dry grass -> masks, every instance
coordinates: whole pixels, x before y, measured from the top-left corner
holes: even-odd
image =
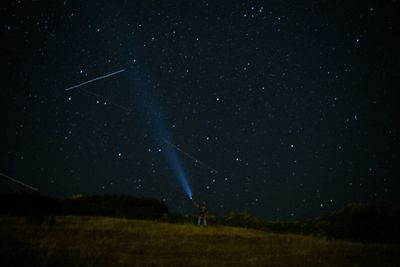
[[[94,217],[82,217],[68,216],[56,218],[56,224],[52,225],[45,224],[40,226],[27,224],[24,218],[10,217],[0,217],[0,247],[2,254],[1,266],[18,266],[22,265],[37,266],[195,266],[382,266],[400,266],[399,245],[362,244],[340,241],[329,241],[324,239],[298,235],[265,233],[260,231],[220,226],[213,226],[202,228],[192,225],[177,225],[147,221]]]

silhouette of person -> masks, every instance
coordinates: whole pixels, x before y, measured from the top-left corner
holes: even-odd
[[[194,206],[198,208],[199,210],[198,223],[196,223],[200,226],[207,226],[207,222],[208,210],[207,203],[206,201],[202,201],[201,205],[196,202],[194,202]]]

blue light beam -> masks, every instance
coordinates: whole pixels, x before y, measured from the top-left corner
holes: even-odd
[[[189,199],[192,199],[193,194],[192,193],[191,188],[186,177],[187,177],[180,162],[179,158],[176,152],[176,151],[171,148],[164,145],[163,147],[165,152],[166,158],[171,168],[174,170],[175,174]]]
[[[151,88],[157,88],[153,86],[148,76],[136,72],[129,77],[133,77],[134,92],[135,98],[143,113],[142,118],[155,139],[159,142],[159,145],[163,148],[162,150],[170,167],[189,199],[192,199],[192,191],[185,172],[179,157],[175,149],[169,146],[168,143],[173,143],[173,139],[171,134],[167,127],[167,121],[162,110],[161,106],[158,102],[159,98],[155,92],[151,92]],[[164,141],[167,140],[168,144]]]
[[[157,102],[156,94],[151,94],[150,89],[156,86],[151,86],[150,81],[141,79],[143,77],[150,77],[147,75],[134,75],[138,73],[135,73],[129,77],[133,77],[133,83],[135,86],[135,98],[140,106],[142,107],[143,117],[142,117],[154,137],[160,144],[163,149],[167,161],[189,199],[192,199],[192,191],[185,172],[184,171],[178,155],[175,151],[179,151],[212,172],[217,173],[216,170],[208,166],[173,144],[171,135],[166,126],[166,119],[163,118],[163,113],[160,106]],[[124,69],[102,76],[90,80],[67,88],[64,91],[69,91],[80,87],[92,82],[112,76],[125,71]],[[88,94],[107,101],[111,104],[131,114],[131,109],[114,102],[101,95],[95,93],[86,89],[81,89]]]

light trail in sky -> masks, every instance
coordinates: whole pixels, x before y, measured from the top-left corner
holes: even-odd
[[[109,77],[125,71],[125,69],[121,69],[121,70],[116,71],[109,74],[92,79],[76,85],[66,88],[65,91],[68,91],[82,86],[89,83]]]
[[[21,181],[11,177],[3,173],[0,173],[0,176],[2,176],[13,182],[17,183],[34,191],[38,191],[39,189],[32,186]]]
[[[212,168],[207,165],[190,154],[180,148],[174,144],[163,139],[163,141],[167,144],[171,146],[183,154],[187,157],[191,159],[196,163],[197,163],[207,169],[210,170],[211,173],[218,173],[218,171],[217,170]]]

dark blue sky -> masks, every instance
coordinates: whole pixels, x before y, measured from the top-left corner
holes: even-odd
[[[177,163],[186,174],[195,199],[207,199],[212,213],[247,212],[269,219],[292,219],[316,216],[341,207],[350,202],[399,203],[399,87],[399,1],[265,1],[8,1],[1,6],[2,71],[1,108],[2,119],[0,172],[38,187],[41,194],[62,197],[78,194],[126,194],[155,197],[165,202],[174,211],[195,212],[169,162]],[[178,147],[219,172],[213,173],[175,149],[176,159],[170,160],[159,139],[164,135]],[[85,85],[82,89],[105,97],[106,101],[79,89],[67,92],[64,88],[119,70],[126,69],[123,73]],[[0,185],[1,191],[17,191],[25,188],[2,178]],[[110,101],[132,110],[127,112],[113,105]]]

